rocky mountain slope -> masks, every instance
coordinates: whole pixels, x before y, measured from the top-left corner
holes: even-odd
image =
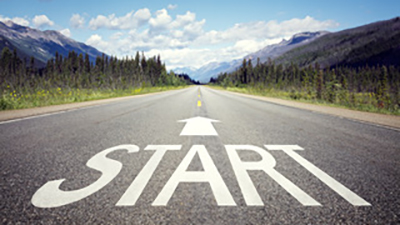
[[[42,31],[28,27],[22,26],[9,21],[2,23],[0,21],[0,51],[7,46],[12,52],[15,48],[19,57],[29,59],[32,55],[35,59],[38,67],[45,65],[49,59],[53,58],[57,52],[65,57],[70,51],[74,51],[79,54],[88,54],[91,61],[95,61],[95,58],[103,53],[94,48],[83,43],[77,42],[61,34],[60,32],[51,30]]]
[[[343,65],[353,67],[364,66],[367,64],[371,66],[376,65],[395,65],[400,66],[400,16],[393,19],[374,23],[338,32],[327,34],[311,43],[302,46],[291,50],[282,55],[275,60],[275,64],[288,64],[293,63],[301,66],[315,65],[317,62],[322,68],[326,68]]]

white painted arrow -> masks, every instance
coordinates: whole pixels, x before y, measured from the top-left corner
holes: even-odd
[[[218,136],[218,134],[212,124],[212,122],[219,122],[221,121],[206,118],[202,117],[193,117],[193,118],[177,121],[180,122],[186,122],[185,126],[180,134],[180,136]]]

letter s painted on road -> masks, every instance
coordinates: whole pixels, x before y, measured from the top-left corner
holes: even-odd
[[[96,181],[90,185],[84,188],[72,191],[63,191],[59,189],[60,186],[65,179],[56,180],[50,181],[43,185],[33,196],[31,201],[34,206],[41,208],[49,208],[58,207],[72,203],[80,200],[87,197],[92,194],[100,190],[115,178],[119,173],[122,168],[122,163],[112,159],[105,157],[110,153],[119,150],[126,150],[130,153],[137,152],[139,151],[139,147],[135,145],[121,145],[112,147],[102,151],[95,155],[88,161],[86,165],[90,168],[100,171],[102,174],[100,178]]]

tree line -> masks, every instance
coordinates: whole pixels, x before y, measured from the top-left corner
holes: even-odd
[[[250,87],[259,90],[274,90],[286,92],[290,98],[297,99],[309,99],[341,104],[351,106],[356,106],[371,105],[377,108],[383,108],[392,111],[398,111],[400,107],[400,67],[382,65],[357,67],[356,68],[341,66],[323,69],[317,64],[313,66],[303,67],[293,64],[285,67],[281,64],[275,65],[273,61],[269,60],[265,63],[261,63],[258,58],[255,67],[250,59],[248,60],[244,59],[240,68],[233,72],[221,74],[218,78],[209,80],[209,82],[226,87]]]
[[[55,57],[49,60],[44,68],[35,68],[35,58],[32,57],[28,60],[19,58],[15,49],[12,52],[9,48],[5,47],[2,51],[0,59],[0,90],[8,89],[17,90],[29,93],[34,93],[38,90],[58,88],[102,89],[125,89],[137,87],[156,86],[177,86],[189,84],[191,83],[190,77],[183,75],[176,75],[172,72],[168,73],[164,64],[159,55],[154,57],[146,58],[142,52],[141,56],[138,51],[134,57],[126,57],[122,59],[108,55],[97,56],[94,62],[90,62],[88,54],[78,54],[72,51],[65,57],[60,54],[56,53]]]

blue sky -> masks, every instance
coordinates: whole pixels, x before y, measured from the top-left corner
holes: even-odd
[[[76,40],[93,46],[107,53],[121,57],[127,55],[134,55],[136,51],[144,51],[147,56],[161,54],[169,69],[186,66],[199,67],[207,63],[215,61],[228,61],[233,59],[240,58],[269,44],[276,43],[299,32],[320,30],[337,31],[395,17],[400,15],[400,0],[388,0],[344,0],[326,1],[322,0],[282,1],[253,0],[239,1],[222,1],[212,0],[190,1],[159,0],[153,1],[116,0],[112,1],[86,0],[0,0],[0,20],[12,20],[17,23],[43,30],[50,29],[60,31],[64,34]]]

